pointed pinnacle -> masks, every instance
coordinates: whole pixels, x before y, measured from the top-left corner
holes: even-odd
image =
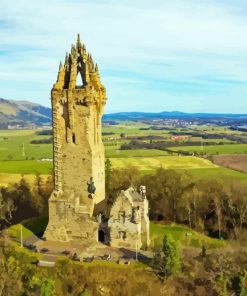
[[[77,45],[81,45],[80,36],[79,32],[77,35]]]
[[[61,60],[59,66],[59,71],[63,70],[63,66]]]

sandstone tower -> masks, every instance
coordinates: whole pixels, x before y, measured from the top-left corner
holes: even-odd
[[[70,54],[66,54],[64,65],[60,63],[57,80],[51,91],[54,143],[54,190],[49,200],[49,223],[44,236],[49,240],[67,241],[73,239],[90,238],[97,239],[97,226],[92,218],[94,206],[105,198],[104,150],[101,135],[101,119],[106,101],[106,91],[100,80],[97,64],[95,65],[91,55],[86,52],[85,46],[81,42],[78,34],[76,45],[72,45]]]

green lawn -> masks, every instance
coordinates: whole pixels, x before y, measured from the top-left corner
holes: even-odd
[[[17,225],[12,225],[12,226],[8,228],[8,235],[11,237],[13,237],[19,240],[21,239],[21,229],[22,231],[22,236],[23,240],[24,240],[29,237],[33,235],[33,232],[21,224],[15,224]]]
[[[37,135],[35,130],[0,130],[0,160],[22,160],[29,159],[52,158],[52,144],[29,144],[33,140],[38,140],[51,137],[49,136],[41,135]],[[23,144],[24,146],[24,152],[23,149]]]
[[[227,145],[204,145],[203,151],[208,155],[227,154],[247,154],[247,144],[233,144],[229,145],[225,144]],[[170,150],[177,151],[184,151],[192,153],[196,153],[194,152],[200,153],[202,152],[201,147],[202,146],[182,146],[180,147],[173,147],[169,148]]]
[[[46,174],[51,174],[53,165],[52,162],[45,162],[34,160],[25,160],[23,161],[0,161],[0,173],[21,174],[34,174],[38,173],[48,175]]]
[[[155,241],[156,244],[161,245],[162,245],[163,238],[165,234],[167,234],[171,236],[174,240],[180,242],[181,245],[185,245],[190,246],[201,248],[203,244],[208,249],[216,248],[220,247],[224,247],[226,242],[211,238],[201,233],[194,231],[188,227],[175,224],[169,225],[165,225],[153,223],[151,221],[150,226],[150,234],[152,245]],[[192,235],[190,236],[186,236],[186,233],[191,233]]]

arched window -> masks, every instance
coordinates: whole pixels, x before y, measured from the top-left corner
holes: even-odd
[[[76,137],[74,132],[72,135],[72,141],[75,145],[76,141]]]
[[[80,72],[78,72],[76,82],[76,87],[79,88],[83,87],[83,80]]]

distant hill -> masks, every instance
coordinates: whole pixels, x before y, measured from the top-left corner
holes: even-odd
[[[17,125],[24,126],[34,125],[37,126],[47,125],[51,125],[51,109],[47,107],[42,106],[38,104],[27,101],[23,101],[7,100],[0,97],[0,128],[7,128],[8,125],[13,126]]]
[[[122,112],[109,114],[105,114],[102,119],[106,121],[111,120],[134,120],[163,119],[177,119],[175,118],[184,119],[190,119],[188,118],[195,119],[228,119],[247,119],[247,114],[230,114],[198,113],[187,113],[176,111],[169,112],[165,111],[159,113],[141,112]]]
[[[33,125],[37,126],[50,125],[52,124],[52,113],[51,108],[40,105],[32,102],[26,101],[8,100],[0,98],[0,128],[7,128],[8,125],[13,126],[18,125],[26,127]],[[235,114],[191,113],[186,113],[177,111],[167,112],[169,111],[164,111],[159,113],[145,112],[123,112],[108,114],[103,114],[103,121],[107,121],[128,120],[132,121],[143,120],[177,119],[182,119],[195,121],[196,120],[204,121],[208,122],[215,121],[219,121],[222,119],[226,120],[243,123],[247,122],[247,114]]]

